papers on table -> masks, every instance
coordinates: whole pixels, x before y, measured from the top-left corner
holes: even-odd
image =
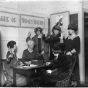
[[[46,62],[46,65],[50,65],[52,63],[50,62]]]
[[[30,67],[36,67],[38,65],[30,64]]]
[[[27,69],[32,67],[36,67],[38,65],[30,64],[30,66],[26,66],[22,65],[17,66],[17,68],[27,68]]]

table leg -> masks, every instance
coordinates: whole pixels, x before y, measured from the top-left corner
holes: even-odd
[[[27,86],[30,87],[31,87],[31,78],[29,74],[27,74]]]
[[[16,86],[16,72],[13,68],[13,86]]]

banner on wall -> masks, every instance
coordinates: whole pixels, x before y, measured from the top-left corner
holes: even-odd
[[[19,27],[19,22],[20,18],[19,20],[19,15],[9,13],[5,12],[0,12],[0,25],[5,26],[12,26]]]
[[[63,18],[62,14],[58,14],[56,17],[56,24],[58,24],[61,28],[63,25]]]
[[[44,18],[42,17],[32,16],[28,15],[24,15],[18,14],[7,12],[0,12],[0,26],[4,26],[15,27],[30,28],[32,28],[39,27],[44,28]]]
[[[44,18],[37,17],[33,16],[25,16],[21,15],[21,27],[35,27],[33,28],[38,27],[44,28]]]

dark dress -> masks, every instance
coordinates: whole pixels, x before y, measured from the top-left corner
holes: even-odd
[[[77,80],[77,82],[80,78],[79,77],[79,59],[78,55],[80,51],[80,39],[78,35],[77,37],[76,37],[72,40],[67,38],[65,41],[65,49],[66,51],[65,52],[71,51],[73,49],[77,50],[76,51],[75,56],[76,54],[77,61],[75,65],[74,72],[73,70],[74,75],[72,76],[72,80]],[[74,54],[73,53],[73,55],[74,55]]]
[[[60,41],[60,38],[58,38],[62,35],[58,34],[55,36],[54,34],[49,37],[51,38],[47,38],[43,37],[44,42],[49,44],[50,48],[50,60],[53,60],[54,58],[54,56],[52,52],[52,47],[53,49],[54,44]]]
[[[76,52],[79,53],[80,49],[80,40],[79,36],[75,37],[73,40],[66,38],[65,43],[65,50],[66,52],[70,51],[74,49],[76,49]]]
[[[37,54],[37,59],[39,60],[43,60],[45,62],[49,61],[48,60],[48,53],[49,49],[48,51],[48,45],[44,42],[43,37],[39,38],[38,39],[38,35],[36,35],[32,38],[35,43],[34,51],[35,50]],[[44,51],[44,54],[42,56],[41,52]]]
[[[34,60],[38,58],[36,58],[36,53],[33,49],[33,52],[29,52],[28,49],[26,49],[23,51],[22,60],[23,62],[28,61]]]

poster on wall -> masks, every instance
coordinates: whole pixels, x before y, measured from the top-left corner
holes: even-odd
[[[63,15],[62,14],[58,14],[56,17],[56,25],[60,26],[63,33]]]
[[[46,18],[37,16],[25,15],[13,13],[8,12],[0,11],[0,26],[13,27],[27,28],[34,28],[39,27],[44,28],[45,26],[45,19]]]
[[[63,25],[63,18],[62,14],[60,14],[56,16],[56,25],[59,25],[61,28]]]
[[[9,12],[0,12],[0,26],[4,26],[15,27],[19,27],[20,23],[19,22],[20,18],[18,14],[14,14]]]
[[[57,25],[61,27],[61,32],[65,35],[67,36],[68,34],[68,30],[67,30],[69,22],[69,11],[65,12],[51,14],[51,19],[50,17],[51,21],[50,24],[51,22],[51,27],[50,27],[52,31],[53,26]],[[52,33],[52,32],[51,31],[51,33]]]
[[[31,16],[25,15],[21,15],[21,27],[29,28],[27,27],[34,28],[39,27],[44,28],[44,18],[42,17]]]

